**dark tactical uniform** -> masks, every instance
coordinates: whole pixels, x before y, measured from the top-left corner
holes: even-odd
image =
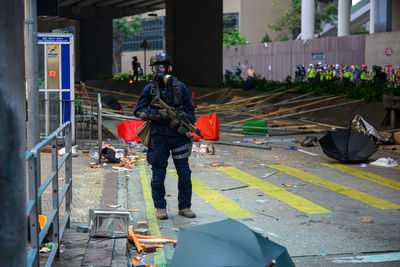
[[[158,97],[175,110],[179,117],[183,118],[189,122],[194,123],[195,119],[194,109],[186,86],[174,77],[166,84],[155,81],[145,87],[140,96],[135,109],[135,115],[144,120],[152,120],[152,125],[150,135],[150,142],[147,154],[147,160],[152,166],[152,179],[151,183],[153,200],[156,208],[166,209],[165,190],[164,182],[166,175],[166,170],[168,163],[168,159],[171,153],[178,175],[178,187],[179,191],[178,196],[179,210],[190,208],[191,204],[192,189],[191,178],[191,171],[188,162],[192,147],[190,135],[178,130],[178,126],[172,124],[171,118],[164,118],[159,109],[150,106],[151,101],[156,97]]]

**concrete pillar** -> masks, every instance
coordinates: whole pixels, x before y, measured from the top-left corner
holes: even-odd
[[[338,36],[346,36],[350,35],[350,13],[351,1],[347,0],[339,0],[338,5]]]
[[[370,15],[369,28],[369,32],[370,34],[374,34],[375,32],[375,5],[376,1],[374,0],[370,0]]]
[[[2,224],[0,228],[0,260],[2,266],[27,266],[27,227],[26,204],[25,149],[25,103],[24,36],[23,32],[24,12],[23,1],[0,1],[0,113],[0,161],[1,165],[0,170],[0,211],[2,218]]]
[[[314,0],[302,0],[301,17],[301,39],[313,39],[314,35],[314,13],[315,5]]]
[[[101,79],[110,77],[112,74],[112,65],[113,59],[112,55],[113,51],[112,34],[112,19],[81,19],[79,22],[79,34],[78,39],[80,50],[80,80],[95,79]]]
[[[216,81],[222,79],[222,0],[166,0],[166,52],[173,60],[175,67],[175,74],[179,80],[189,85],[215,85]]]

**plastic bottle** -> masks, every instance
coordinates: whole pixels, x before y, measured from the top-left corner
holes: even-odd
[[[48,249],[52,249],[53,247],[53,243],[52,242],[48,242],[47,244],[46,242],[46,246]]]

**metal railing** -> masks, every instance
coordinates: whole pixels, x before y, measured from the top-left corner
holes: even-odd
[[[26,213],[29,222],[30,238],[30,248],[28,251],[27,266],[40,266],[39,252],[40,246],[45,239],[51,225],[53,229],[53,245],[46,262],[44,266],[51,266],[55,256],[59,256],[59,247],[65,228],[70,226],[70,220],[72,201],[72,163],[71,140],[71,122],[66,122],[46,138],[26,153],[26,157],[28,181],[28,199]],[[51,183],[52,185],[52,208],[42,229],[39,228],[38,216],[40,211],[40,205],[42,194]],[[51,172],[47,177],[43,183],[41,182],[40,165],[40,150],[50,142],[51,148]],[[60,193],[58,186],[58,173],[65,162],[65,183]],[[65,153],[61,158],[58,162],[58,139],[62,137],[65,141]],[[59,211],[64,200],[65,197],[65,213],[60,224]]]

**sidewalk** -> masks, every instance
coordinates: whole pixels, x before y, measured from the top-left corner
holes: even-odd
[[[113,238],[101,248],[92,244],[89,234],[78,231],[78,226],[88,226],[89,209],[96,209],[117,210],[126,210],[126,183],[122,181],[127,172],[119,174],[111,168],[114,164],[103,164],[98,168],[90,168],[90,162],[99,162],[79,151],[77,157],[73,157],[73,171],[72,184],[73,196],[71,218],[71,228],[65,230],[62,240],[65,250],[61,249],[60,258],[55,258],[53,266],[122,266],[111,264],[111,259],[117,259],[120,250],[124,256],[126,249],[126,244],[121,249],[119,241],[114,244]],[[47,153],[41,153],[41,163],[42,181],[47,176],[51,169],[51,154]],[[44,192],[42,203],[43,214],[47,215],[51,208],[51,190],[49,189]],[[63,185],[64,170],[59,172],[59,188]],[[44,263],[47,258],[46,253],[41,253],[41,262]],[[64,215],[64,210],[60,210],[60,217]],[[103,253],[106,248],[110,253]],[[114,251],[117,245],[118,251]]]

